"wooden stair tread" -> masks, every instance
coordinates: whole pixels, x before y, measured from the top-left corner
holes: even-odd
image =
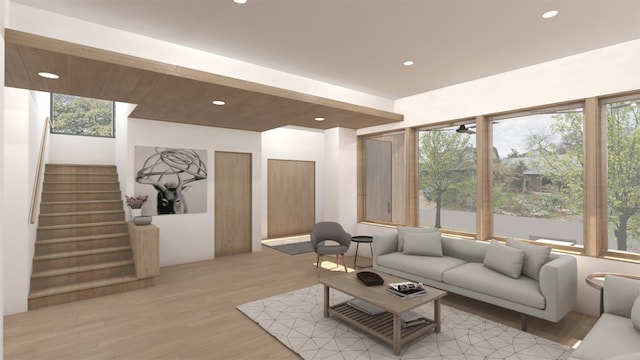
[[[109,253],[110,252],[116,252],[131,249],[131,246],[117,246],[113,247],[109,247],[93,249],[73,251],[67,252],[60,252],[34,256],[34,261],[44,260],[57,259],[69,257],[73,257],[89,255]]]
[[[33,272],[30,279],[50,277],[54,276],[70,274],[88,271],[95,270],[105,269],[122,266],[132,265],[134,264],[133,260],[123,260],[119,261],[106,262],[95,264],[80,266],[68,267],[56,269],[49,270],[45,271]]]
[[[105,203],[118,202],[122,203],[122,200],[118,199],[109,199],[107,200],[78,200],[57,201],[41,202],[41,205],[57,205],[78,204],[84,204]]]
[[[92,223],[72,224],[56,225],[42,226],[38,226],[39,231],[40,230],[63,229],[67,228],[88,227],[97,226],[116,225],[125,224],[128,222],[124,221],[114,221],[112,222],[102,222]]]
[[[77,190],[75,191],[43,191],[42,194],[75,194],[94,193],[120,193],[120,190]]]
[[[115,277],[99,280],[90,281],[79,283],[52,287],[45,289],[30,292],[28,298],[31,299],[62,294],[67,293],[84,290],[108,286],[123,283],[131,282],[139,280],[136,276],[126,276],[122,277]]]
[[[83,241],[100,240],[128,236],[128,233],[125,232],[121,233],[115,233],[96,235],[92,235],[72,237],[57,238],[51,239],[37,240],[35,244],[36,246],[41,245],[45,245],[62,243],[71,242]]]
[[[68,212],[46,213],[40,213],[39,217],[44,217],[65,216],[71,216],[84,215],[105,214],[113,213],[124,212],[124,208],[120,210],[111,210],[89,211],[84,211]]]

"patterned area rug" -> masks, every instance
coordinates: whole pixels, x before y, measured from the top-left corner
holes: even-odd
[[[446,306],[442,305],[442,331],[437,334],[432,333],[421,337],[403,346],[401,356],[395,356],[390,346],[334,318],[323,318],[323,286],[318,284],[310,287],[237,306],[238,309],[285,345],[304,359],[461,359],[469,360],[482,359],[526,360],[566,359],[573,350],[568,347],[492,321]],[[351,299],[350,297],[340,292],[331,290],[331,305]],[[415,310],[430,318],[433,314],[433,304],[428,304]]]

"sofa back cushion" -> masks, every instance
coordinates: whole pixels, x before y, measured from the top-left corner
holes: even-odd
[[[483,242],[479,242],[475,240],[459,239],[442,236],[441,242],[442,240],[443,255],[458,258],[470,262],[483,263],[484,258],[489,244]]]
[[[524,251],[524,256],[522,268],[522,274],[539,282],[539,273],[542,266],[550,260],[551,246],[540,246],[509,238],[506,242],[506,245]]]
[[[404,242],[406,233],[410,232],[413,233],[427,233],[440,232],[438,228],[419,227],[415,227],[397,226],[398,236],[398,247],[397,252],[404,252]]]
[[[404,254],[411,255],[433,256],[442,257],[443,255],[441,240],[441,235],[439,232],[421,233],[415,233],[409,232],[405,234],[404,241]]]
[[[631,318],[631,311],[635,300],[640,294],[640,280],[631,279],[613,275],[607,275],[605,278],[603,292],[603,303],[605,312],[611,314],[628,318]]]
[[[519,278],[521,275],[524,256],[524,252],[525,251],[504,245],[492,239],[483,262],[483,265],[488,268],[515,279]]]

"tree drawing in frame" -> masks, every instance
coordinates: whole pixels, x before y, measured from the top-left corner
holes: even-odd
[[[149,199],[143,207],[143,215],[157,215],[199,213],[206,212],[207,203],[207,185],[206,150],[200,150],[176,148],[136,146],[135,151],[136,186],[136,195],[148,195]]]

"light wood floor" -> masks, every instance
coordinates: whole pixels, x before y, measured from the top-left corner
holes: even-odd
[[[162,268],[154,287],[68,304],[59,305],[4,317],[4,359],[65,359],[133,359],[298,359],[298,357],[237,310],[236,305],[316,284],[315,254],[288,255],[263,246],[261,253],[238,255],[200,262]],[[529,332],[571,346],[585,335],[597,319],[571,312],[566,318],[556,324],[531,318],[529,324]],[[444,299],[443,303],[519,328],[520,314],[451,294]],[[359,256],[358,265],[365,265],[369,259]],[[330,268],[335,265],[326,260],[323,265]],[[347,264],[352,264],[354,258],[347,258]]]

